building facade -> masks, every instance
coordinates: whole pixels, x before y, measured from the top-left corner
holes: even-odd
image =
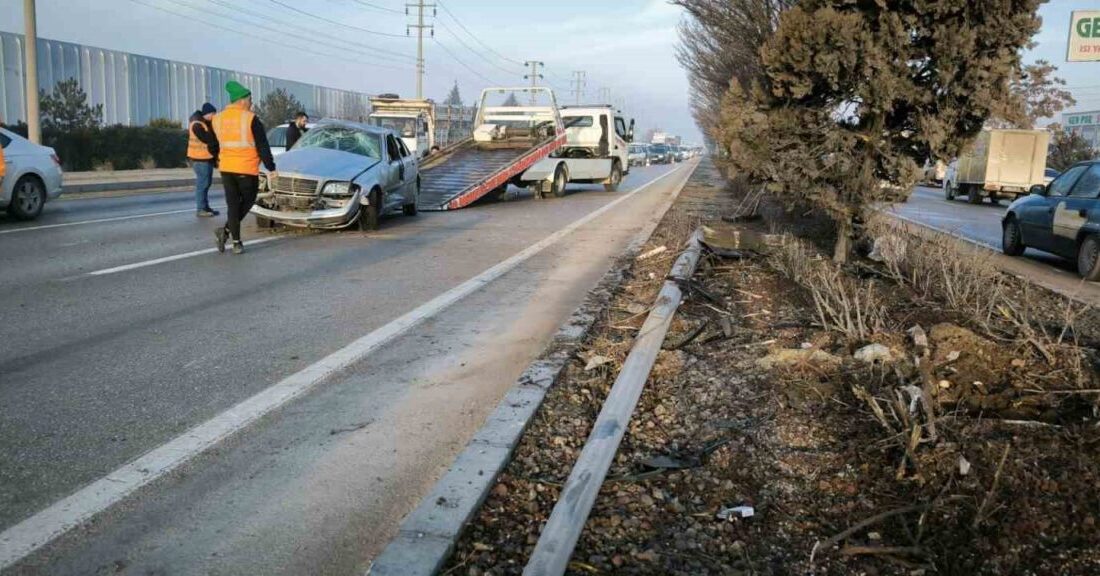
[[[37,42],[39,86],[48,94],[59,81],[75,78],[87,95],[89,105],[103,104],[103,124],[144,125],[154,119],[163,118],[185,123],[191,113],[208,101],[221,109],[229,102],[223,87],[228,80],[236,80],[250,88],[257,103],[269,92],[282,88],[302,102],[307,113],[314,118],[326,117],[365,121],[370,109],[368,94],[235,71],[144,56],[71,43],[39,38]],[[0,31],[0,122],[14,124],[26,120],[24,40],[23,35]]]
[[[1062,123],[1063,128],[1069,131],[1080,135],[1091,145],[1094,150],[1100,151],[1100,110],[1096,111],[1086,112],[1062,113]]]

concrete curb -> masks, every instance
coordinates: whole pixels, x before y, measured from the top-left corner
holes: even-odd
[[[63,195],[68,195],[115,191],[139,190],[154,191],[165,189],[174,189],[190,187],[194,186],[195,178],[175,178],[169,179],[130,181],[110,181],[74,184],[63,184]],[[221,185],[221,180],[220,176],[215,176],[211,185]]]
[[[959,243],[970,249],[987,255],[999,270],[1021,280],[1045,289],[1079,303],[1094,306],[1100,305],[1100,301],[1094,291],[1088,291],[1089,284],[1071,274],[1044,263],[1004,255],[997,247],[984,242],[967,237],[957,232],[949,230],[892,212],[879,210],[879,214],[900,223],[910,235],[945,238]],[[1046,278],[1036,277],[1034,273],[1035,265],[1053,272],[1054,278]]]
[[[697,163],[669,200],[633,239],[625,252],[589,293],[584,302],[557,331],[552,342],[537,360],[527,368],[434,488],[403,521],[398,534],[374,561],[366,573],[370,576],[435,576],[448,560],[464,528],[483,503],[498,476],[508,464],[513,452],[548,391],[558,380],[567,363],[579,350],[602,311],[606,309],[639,250],[650,237],[693,175]]]

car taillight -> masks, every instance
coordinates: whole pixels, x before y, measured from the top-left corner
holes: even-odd
[[[60,167],[62,163],[60,159],[57,154],[51,154],[51,157],[55,164]]]

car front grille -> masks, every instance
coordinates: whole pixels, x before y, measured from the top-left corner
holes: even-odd
[[[291,176],[284,176],[280,175],[274,181],[273,189],[276,194],[282,194],[298,196],[314,196],[318,194],[318,180]]]

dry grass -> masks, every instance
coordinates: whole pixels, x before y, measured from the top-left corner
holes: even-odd
[[[885,328],[886,313],[871,281],[855,279],[847,275],[835,262],[823,258],[804,242],[785,234],[772,254],[771,263],[777,270],[807,290],[812,297],[818,321],[823,328],[840,333],[852,341],[867,341],[873,333]]]

